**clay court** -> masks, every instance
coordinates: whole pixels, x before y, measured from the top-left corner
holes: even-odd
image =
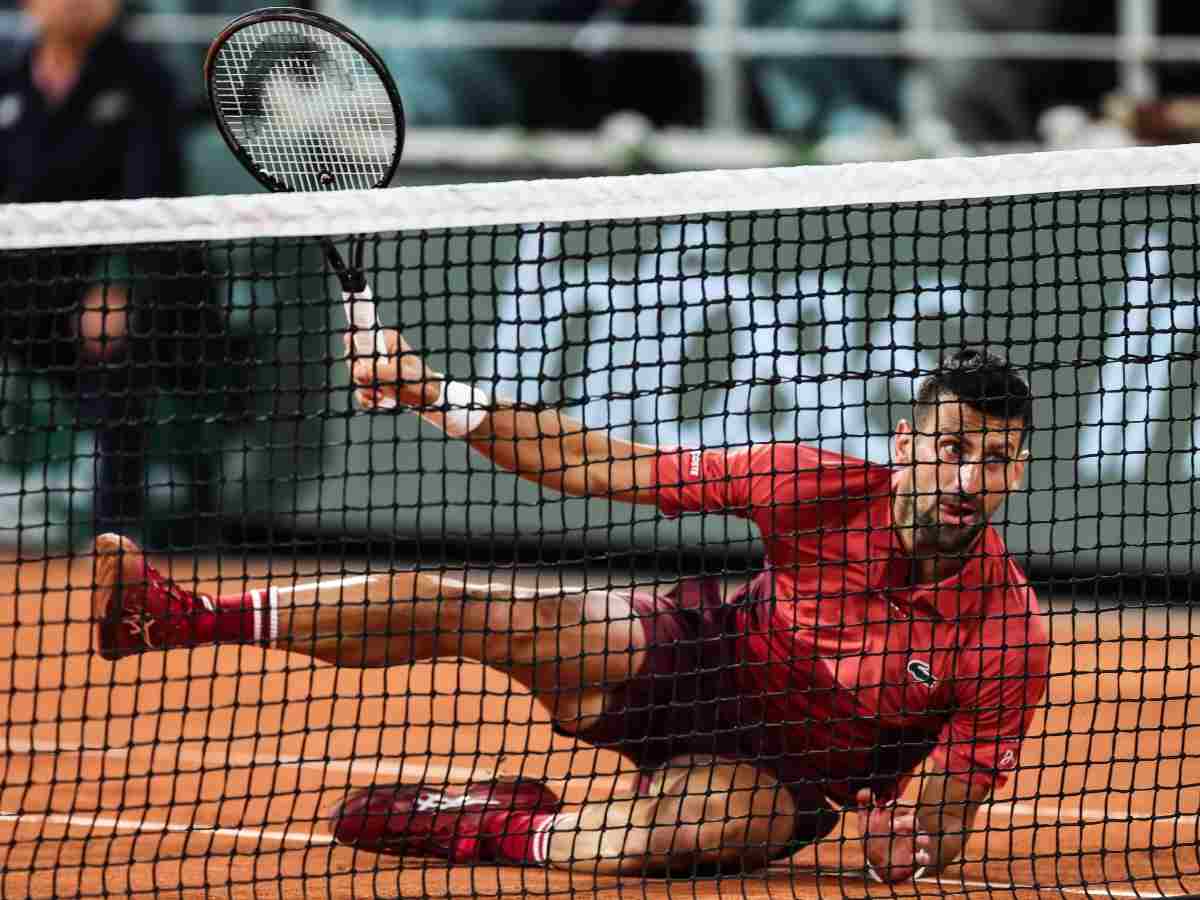
[[[393,781],[465,780],[474,772],[545,775],[570,799],[622,789],[632,781],[631,766],[612,754],[599,754],[551,734],[545,715],[503,677],[472,665],[448,663],[384,670],[341,670],[257,648],[179,651],[108,663],[90,655],[88,557],[18,563],[11,554],[0,566],[0,722],[6,752],[0,763],[0,893],[5,897],[130,896],[185,897],[463,897],[518,896],[785,897],[889,896],[894,889],[863,882],[858,842],[853,822],[817,847],[748,877],[673,881],[599,878],[518,868],[450,867],[438,860],[384,858],[332,846],[322,815],[350,787]],[[984,810],[987,830],[970,841],[966,861],[941,875],[895,886],[894,894],[1154,898],[1200,892],[1200,714],[1191,698],[1200,686],[1200,631],[1195,610],[1159,607],[1074,611],[1060,598],[1051,617],[1055,646],[1047,712],[1036,719],[1018,778]],[[211,592],[230,593],[261,585],[270,570],[288,580],[364,568],[361,562],[253,558],[201,559],[182,555],[155,561],[176,578]]]

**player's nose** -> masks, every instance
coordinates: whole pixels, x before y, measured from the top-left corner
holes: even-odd
[[[984,485],[984,464],[980,461],[964,461],[956,468],[956,482],[955,486],[960,494],[974,497],[982,492]]]

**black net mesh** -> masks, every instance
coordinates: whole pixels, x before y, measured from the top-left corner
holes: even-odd
[[[368,275],[387,326],[398,327],[430,367],[496,398],[470,447],[414,413],[359,410],[345,359],[341,302],[315,237],[4,251],[0,579],[0,893],[4,896],[173,896],[820,895],[1175,896],[1200,891],[1192,595],[1197,469],[1197,195],[1185,188],[366,235]],[[952,401],[913,411],[920,384],[965,346],[1008,360],[1011,378],[985,390],[987,403],[1029,382],[1033,432],[1022,442],[1019,417]],[[382,360],[377,389],[394,389],[394,361]]]

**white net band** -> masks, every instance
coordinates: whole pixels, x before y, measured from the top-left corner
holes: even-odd
[[[1076,191],[1178,186],[1200,183],[1200,144],[1165,147],[1055,152],[974,158],[520,182],[302,194],[229,196],[0,206],[0,249],[242,239],[572,221],[647,218],[774,209],[797,209],[847,205],[921,202]]]

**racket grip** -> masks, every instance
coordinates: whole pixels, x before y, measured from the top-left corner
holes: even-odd
[[[361,355],[387,355],[388,349],[382,332],[378,326],[376,311],[373,295],[369,286],[365,286],[361,291],[354,293],[343,293],[344,305],[347,319],[353,331],[354,350]]]
[[[379,328],[373,294],[369,286],[364,286],[362,290],[354,293],[343,292],[343,299],[346,316],[352,330],[352,338],[355,355],[364,356],[385,356],[389,353],[383,333]],[[384,399],[379,403],[379,407],[391,409],[396,407],[395,401]]]

